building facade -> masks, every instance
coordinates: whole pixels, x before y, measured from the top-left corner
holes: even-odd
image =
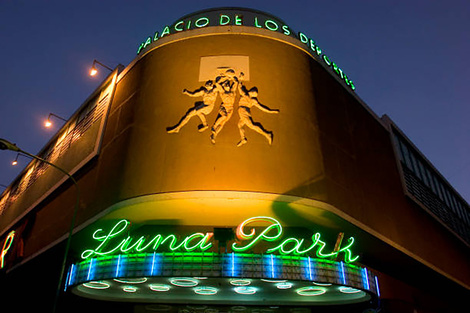
[[[77,183],[44,162],[32,161],[0,197],[1,288],[7,303],[18,302],[18,311],[54,308],[59,312],[94,311],[139,312],[161,311],[178,312],[252,312],[262,310],[281,312],[447,312],[463,307],[470,287],[469,248],[470,207],[388,117],[379,118],[354,94],[355,84],[307,34],[296,32],[280,19],[260,11],[236,8],[222,8],[193,13],[152,34],[138,46],[136,59],[126,67],[118,67],[80,107],[38,155],[73,175]]]

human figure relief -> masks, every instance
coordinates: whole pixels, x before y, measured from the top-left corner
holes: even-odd
[[[236,97],[236,92],[238,83],[238,79],[235,75],[235,71],[233,69],[229,69],[222,75],[216,78],[216,87],[221,97],[222,101],[218,113],[218,115],[212,127],[211,141],[214,145],[217,136],[223,128],[225,124],[231,117],[233,113],[233,108]]]
[[[205,116],[211,113],[214,107],[217,98],[218,90],[215,86],[213,80],[209,80],[204,84],[206,85],[196,90],[191,92],[186,89],[183,90],[183,94],[187,95],[191,97],[202,97],[202,102],[196,103],[196,106],[188,110],[186,114],[183,116],[178,124],[172,127],[168,127],[167,130],[168,133],[178,133],[181,128],[194,116],[198,116],[202,123],[198,127],[199,132],[205,131],[208,127],[208,125]]]
[[[247,139],[245,135],[245,131],[244,127],[246,126],[264,136],[268,141],[269,145],[271,145],[273,140],[273,132],[265,130],[261,124],[253,121],[251,113],[251,109],[253,106],[257,108],[266,113],[275,114],[279,113],[279,109],[272,109],[260,103],[257,98],[258,94],[258,90],[255,86],[249,90],[245,87],[241,81],[238,86],[239,88],[240,97],[238,110],[239,118],[238,126],[241,138],[237,145],[239,147],[247,143]],[[243,78],[243,73],[241,73],[240,78]]]

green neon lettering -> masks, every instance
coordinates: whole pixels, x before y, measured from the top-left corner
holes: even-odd
[[[327,56],[328,55],[323,54],[323,59],[328,66],[331,66],[331,62]]]
[[[266,20],[265,23],[266,28],[272,31],[277,31],[279,28],[278,24],[275,21],[271,20]]]
[[[210,21],[209,20],[207,17],[202,17],[198,19],[195,22],[195,26],[199,28],[200,28],[204,27],[208,25]],[[203,21],[203,24],[200,23],[200,21]]]
[[[159,33],[157,30],[154,34],[153,39],[153,41],[157,41],[159,38]]]
[[[221,26],[229,24],[230,20],[230,17],[226,15],[222,14],[221,16],[220,14],[219,25],[221,25]]]
[[[142,42],[138,49],[137,54],[138,54],[150,44],[152,43],[152,37],[148,37],[145,42]]]
[[[173,234],[171,234],[161,241],[162,246],[166,241],[168,241],[170,242],[168,246],[168,248],[172,251],[178,250],[184,243],[184,241],[182,242],[178,245],[176,245],[177,243],[177,239],[175,235]]]
[[[288,26],[287,25],[283,25],[282,28],[284,32],[285,35],[290,35],[291,33],[291,31],[290,31]]]
[[[187,30],[189,30],[191,26],[191,20],[189,20],[187,26]]]
[[[236,242],[232,244],[232,249],[237,252],[245,251],[251,248],[262,240],[267,241],[274,241],[279,239],[282,234],[282,227],[280,223],[274,218],[261,216],[252,218],[246,220],[237,227],[236,235],[238,239],[243,240],[253,240],[245,246],[239,246]],[[258,236],[254,237],[256,233],[255,229],[253,227],[250,233],[246,234],[244,229],[246,225],[253,222],[267,222],[271,224],[261,232]],[[275,235],[269,235],[269,233],[274,230],[275,231]]]
[[[179,22],[175,24],[174,28],[177,32],[185,30],[183,28],[184,26],[184,21],[179,21]],[[183,27],[180,28],[179,25],[183,25]]]
[[[120,249],[121,252],[125,253],[134,249],[141,246],[145,240],[145,239],[142,235],[134,244],[130,245],[131,241],[132,243],[132,239],[131,237],[127,237],[122,243]]]
[[[170,34],[170,30],[169,26],[166,26],[162,32],[160,36],[160,38],[161,38],[166,35],[169,35]]]
[[[7,236],[4,242],[0,255],[0,269],[4,268],[4,259],[12,244],[15,236],[15,231],[11,231]]]
[[[104,252],[100,252],[112,239],[120,234],[126,230],[130,223],[126,220],[121,220],[117,223],[116,223],[109,233],[107,235],[103,235],[103,230],[101,229],[96,230],[93,235],[93,239],[101,242],[96,249],[88,249],[83,252],[81,256],[84,259],[88,258],[94,255],[104,255],[109,254],[114,252],[121,247],[122,244],[124,244],[125,240],[121,241],[115,248]]]
[[[266,251],[268,253],[272,253],[276,251],[280,251],[278,252],[283,255],[287,255],[292,253],[299,254],[297,251],[301,248],[300,247],[304,241],[304,239],[299,240],[296,238],[287,238],[287,239],[283,241],[277,246]],[[288,249],[285,247],[291,244],[293,244],[292,249]]]
[[[243,25],[242,20],[242,16],[238,15],[236,15],[235,18],[235,25],[240,26],[242,26]]]
[[[111,254],[120,251],[121,253],[142,252],[151,248],[154,252],[164,244],[168,244],[168,248],[172,251],[174,251],[182,249],[188,252],[198,249],[201,251],[205,251],[211,248],[212,244],[210,241],[214,233],[195,233],[186,237],[178,244],[178,238],[173,234],[164,237],[160,234],[155,235],[151,240],[147,242],[147,238],[143,235],[136,240],[130,236],[123,237],[127,230],[130,224],[128,220],[119,220],[107,234],[101,229],[96,230],[93,234],[93,239],[101,243],[94,249],[88,249],[83,252],[81,256],[84,259],[96,256],[101,256]]]
[[[319,55],[320,56],[322,52],[321,48],[317,45],[316,46],[316,50],[315,48],[317,55]]]
[[[144,46],[145,42],[142,42],[139,47],[137,53],[138,55],[140,53]]]
[[[143,48],[145,49],[146,47],[152,43],[152,38],[150,37],[148,37],[145,43]]]
[[[360,257],[353,254],[350,248],[354,245],[354,238],[350,237],[345,247],[340,247],[342,242],[338,241],[331,253],[325,251],[326,243],[321,240],[321,234],[317,232],[311,236],[311,244],[302,238],[287,237],[282,240],[283,228],[279,221],[271,217],[263,216],[249,218],[243,222],[236,228],[236,235],[237,241],[232,244],[232,251],[237,252],[243,252],[253,248],[259,244],[264,244],[277,242],[273,248],[266,248],[266,253],[278,253],[282,255],[297,255],[314,254],[319,258],[335,258],[342,254],[345,262],[350,263],[355,261]],[[116,253],[140,253],[146,251],[156,251],[165,246],[167,250],[190,252],[197,250],[203,252],[213,247],[212,241],[213,232],[204,233],[200,232],[193,233],[180,240],[174,233],[164,236],[157,234],[152,237],[141,236],[137,238],[128,235],[130,222],[126,220],[120,220],[108,231],[97,229],[92,236],[97,243],[96,248],[84,250],[80,257],[84,259]],[[4,244],[1,256],[3,261],[3,257],[9,249],[12,239],[7,239]]]
[[[309,40],[307,36],[301,32],[299,32],[299,38],[302,43],[307,44]]]
[[[205,250],[209,249],[212,245],[212,243],[207,243],[207,242],[210,238],[213,235],[208,233],[207,234],[199,233],[195,233],[185,238],[184,243],[184,247],[186,251],[190,252],[198,248],[199,247],[200,248],[205,247]],[[192,246],[189,246],[189,245],[191,241],[196,239],[196,241],[199,237],[201,239]]]
[[[333,61],[332,63],[332,67],[335,72],[338,73],[338,67]]]
[[[342,72],[341,68],[338,68],[341,78],[344,79],[343,70]]]
[[[262,28],[262,26],[260,26],[258,22],[258,18],[256,16],[254,20],[255,24],[254,22],[255,26],[255,27]]]
[[[310,49],[315,52],[315,42],[311,39],[309,40],[310,44]]]
[[[161,242],[162,238],[163,237],[159,234],[155,236],[146,244],[147,245],[141,246],[143,245],[145,241],[140,241],[138,245],[134,248],[137,252],[141,252],[147,250],[153,243],[153,246],[152,250],[156,251]]]
[[[333,62],[332,65],[333,69],[336,73],[337,74],[342,78],[343,78],[343,73],[341,69]]]

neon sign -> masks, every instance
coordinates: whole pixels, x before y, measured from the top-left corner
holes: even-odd
[[[232,249],[237,252],[242,252],[250,249],[261,241],[265,241],[270,242],[279,241],[282,235],[283,230],[281,224],[275,219],[271,217],[253,217],[246,220],[239,225],[236,230],[237,238],[249,242],[243,246],[233,242]],[[357,260],[359,256],[353,256],[352,252],[350,248],[354,243],[354,238],[350,237],[347,244],[343,247],[328,253],[324,252],[324,248],[326,247],[326,243],[321,240],[321,234],[317,232],[311,238],[311,243],[307,244],[304,239],[300,239],[292,237],[283,240],[275,247],[267,249],[265,253],[275,253],[277,252],[283,255],[295,254],[296,255],[305,255],[312,251],[315,251],[316,256],[320,258],[333,258],[342,253],[344,254],[345,261],[349,263]],[[251,232],[247,235],[245,232],[246,225],[251,223],[263,221],[270,225],[256,236],[256,232],[254,228],[251,228]]]
[[[136,53],[139,54],[151,44],[166,36],[185,31],[215,26],[245,26],[265,29],[298,39],[303,43],[314,56],[316,56],[328,67],[350,88],[354,91],[356,88],[354,84],[336,63],[331,60],[314,41],[302,32],[295,33],[282,21],[263,12],[239,9],[235,10],[226,9],[224,10],[217,10],[191,15],[183,18],[170,26],[165,26],[161,32],[157,31],[151,36],[148,36],[139,46]]]
[[[339,244],[327,253],[327,244],[321,238],[321,234],[317,232],[308,239],[291,237],[283,238],[283,227],[275,218],[263,216],[249,218],[237,226],[236,233],[237,240],[232,244],[231,248],[234,253],[244,252],[258,246],[263,242],[271,246],[263,252],[268,254],[275,253],[283,255],[309,256],[314,254],[319,258],[334,259],[341,255],[346,263],[354,262],[360,257],[350,250],[354,243],[354,238],[350,237],[344,247]],[[172,251],[195,252],[204,252],[213,247],[213,232],[197,232],[180,239],[174,234],[167,235],[157,234],[146,236],[135,237],[128,235],[130,222],[124,219],[119,221],[108,231],[97,229],[92,236],[97,243],[96,247],[92,249],[86,249],[81,255],[82,259],[91,258],[113,254],[121,254],[149,252],[165,249]],[[268,225],[261,227],[259,232],[251,225],[255,223]]]
[[[4,259],[12,244],[15,236],[15,231],[11,231],[7,236],[4,242],[2,249],[0,253],[0,268],[1,270],[4,266]]]
[[[94,249],[87,249],[80,255],[84,259],[96,256],[101,256],[116,253],[127,253],[132,251],[137,252],[148,250],[156,251],[163,244],[168,243],[168,248],[172,251],[183,250],[189,252],[196,250],[205,251],[212,247],[212,243],[209,242],[214,233],[210,232],[205,234],[197,232],[185,237],[179,244],[177,237],[173,234],[166,236],[159,234],[155,235],[152,239],[148,240],[146,237],[142,236],[137,240],[130,236],[125,237],[125,232],[131,223],[126,220],[121,220],[114,225],[114,227],[106,234],[103,229],[96,230],[93,234],[93,239],[101,243]],[[120,239],[117,244],[114,240],[116,237]]]

